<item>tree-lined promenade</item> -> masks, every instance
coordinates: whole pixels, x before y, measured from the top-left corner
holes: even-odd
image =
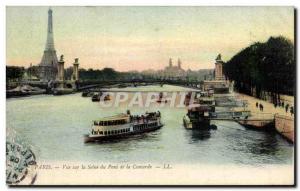
[[[281,36],[279,37],[270,37],[267,42],[261,43],[257,42],[242,50],[230,59],[224,66],[224,70],[227,77],[235,82],[235,87],[237,91],[249,95],[265,100],[269,99],[272,103],[277,104],[281,102],[280,95],[289,95],[293,96],[295,92],[296,65],[294,55],[294,44],[289,40]]]
[[[294,97],[296,85],[296,64],[294,56],[294,44],[289,40],[281,36],[279,37],[270,37],[268,41],[264,43],[257,42],[242,50],[230,59],[224,66],[224,70],[228,79],[235,82],[235,89],[240,93],[236,93],[240,98],[248,101],[248,108],[251,112],[252,116],[259,116],[266,117],[265,114],[269,114],[274,117],[274,124],[277,131],[283,136],[287,138],[290,142],[294,142]]]

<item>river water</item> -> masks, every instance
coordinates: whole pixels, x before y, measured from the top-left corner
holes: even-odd
[[[186,112],[186,108],[174,108],[166,107],[158,108],[154,105],[147,109],[138,107],[129,108],[133,114],[148,111],[155,111],[160,110],[162,116],[162,120],[165,125],[159,130],[152,132],[134,136],[129,138],[100,144],[84,144],[83,137],[90,129],[92,120],[102,117],[124,112],[128,109],[126,103],[118,107],[103,108],[98,102],[92,102],[90,98],[83,98],[80,93],[62,96],[42,95],[20,98],[7,99],[6,103],[7,111],[7,130],[16,132],[17,136],[32,146],[38,160],[47,161],[69,161],[92,162],[134,162],[147,163],[152,162],[177,163],[188,164],[192,163],[211,164],[234,164],[260,166],[266,164],[293,164],[293,146],[276,133],[272,133],[250,130],[234,122],[224,121],[214,122],[219,129],[210,131],[186,130],[182,124],[182,119]],[[187,88],[165,85],[164,87],[154,86],[131,88],[122,88],[122,90],[173,91],[189,91]]]

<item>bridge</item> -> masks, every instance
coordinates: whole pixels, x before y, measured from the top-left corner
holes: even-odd
[[[89,89],[100,88],[108,88],[115,87],[120,88],[132,86],[158,85],[165,85],[163,84],[173,85],[190,88],[197,90],[201,90],[201,87],[203,87],[203,81],[190,80],[170,79],[142,79],[124,80],[118,79],[120,80],[80,80],[76,81],[72,80],[65,80],[61,82],[56,81],[50,82],[52,83],[47,82],[37,81],[27,81],[22,83],[22,84],[26,84],[44,89],[49,89],[54,88],[58,86],[63,83],[64,88],[71,88],[75,90],[76,91],[81,91]],[[16,87],[19,84],[15,84]]]
[[[77,89],[80,91],[88,89],[97,88],[102,88],[109,87],[114,85],[122,87],[124,86],[124,87],[132,85],[140,86],[141,85],[164,85],[162,84],[174,85],[191,88],[200,89],[203,83],[203,81],[197,81],[177,80],[157,79],[135,79],[133,80],[92,80],[78,81],[77,85]]]

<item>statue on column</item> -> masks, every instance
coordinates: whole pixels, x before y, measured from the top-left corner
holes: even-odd
[[[219,53],[216,59],[216,61],[222,61],[221,57],[221,53],[220,55]]]
[[[60,57],[60,61],[63,62],[64,61],[63,58],[64,60],[64,55],[61,55]]]

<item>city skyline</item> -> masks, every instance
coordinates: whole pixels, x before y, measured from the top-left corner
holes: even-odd
[[[243,48],[257,41],[265,41],[271,36],[284,36],[294,42],[294,7],[51,7],[53,11],[53,20],[54,42],[57,55],[64,54],[67,68],[73,64],[74,58],[78,57],[82,68],[90,68],[99,69],[110,67],[120,71],[136,70],[140,71],[149,69],[160,70],[167,66],[170,57],[176,60],[180,58],[182,62],[182,68],[196,70],[210,68],[214,68],[214,60],[220,52],[226,62],[229,59]],[[7,65],[23,66],[27,67],[31,64],[38,65],[41,61],[46,42],[47,28],[47,12],[49,7],[6,7]]]

